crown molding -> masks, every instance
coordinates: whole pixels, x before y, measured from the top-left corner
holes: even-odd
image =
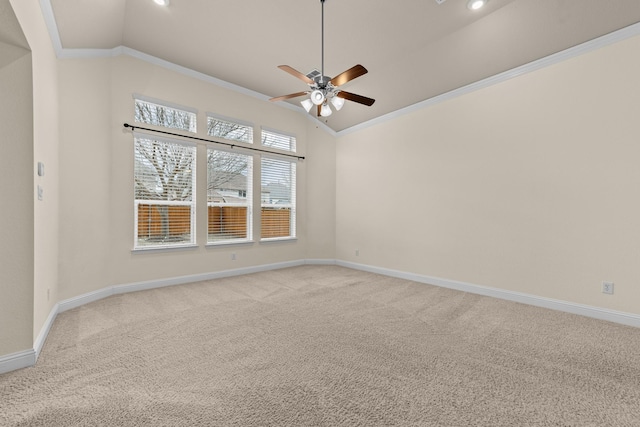
[[[337,136],[342,136],[371,127],[416,111],[427,108],[469,93],[495,85],[506,81],[562,62],[636,36],[640,35],[640,22],[581,44],[531,62],[445,93],[389,113],[337,132]]]
[[[285,102],[276,104],[280,107],[303,114],[317,126],[334,137],[339,137],[353,133],[438,104],[500,83],[599,49],[636,36],[640,35],[640,22],[548,56],[476,82],[383,115],[339,131],[335,131],[314,116],[309,114],[302,108]],[[127,55],[158,66],[261,100],[268,101],[269,96],[194,70],[170,62],[124,46],[119,46],[112,49],[71,49],[62,47],[59,32],[51,4],[51,0],[40,0],[41,9],[51,38],[54,49],[58,58],[90,58],[113,57],[121,55]]]

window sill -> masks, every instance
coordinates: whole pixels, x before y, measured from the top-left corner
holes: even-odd
[[[205,246],[207,248],[220,247],[225,246],[246,245],[251,245],[255,243],[255,241],[251,240],[244,240],[240,241],[225,241],[207,242]]]
[[[291,241],[296,241],[299,239],[296,237],[279,237],[275,238],[269,238],[261,239],[260,242],[261,243],[282,242]]]
[[[198,244],[190,244],[186,245],[176,245],[158,246],[142,247],[134,248],[130,251],[133,253],[143,253],[158,252],[162,252],[180,250],[192,250],[198,248]]]

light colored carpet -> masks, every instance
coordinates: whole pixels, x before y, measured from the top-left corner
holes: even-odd
[[[640,426],[640,329],[334,266],[304,266],[269,272],[115,296],[63,313],[57,317],[36,367],[0,375],[0,426]]]

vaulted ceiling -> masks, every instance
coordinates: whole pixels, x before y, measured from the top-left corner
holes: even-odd
[[[29,53],[29,46],[11,6],[8,1],[4,2],[0,2],[0,69]]]
[[[387,0],[325,0],[325,75],[334,76],[356,64],[363,64],[370,72],[342,86],[344,90],[377,99],[370,108],[349,101],[340,112],[322,120],[332,129],[340,131],[561,51],[640,22],[640,0],[490,0],[484,8],[474,12],[467,8],[467,0]],[[42,0],[50,3],[62,49],[68,51],[79,49],[111,49],[123,46],[199,72],[270,97],[307,90],[305,83],[278,69],[277,65],[286,64],[304,73],[321,68],[321,0],[172,0],[168,7],[160,7],[151,0]],[[286,102],[299,106],[300,97]]]

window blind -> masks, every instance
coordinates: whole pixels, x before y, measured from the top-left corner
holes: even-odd
[[[262,133],[261,140],[263,146],[268,147],[274,148],[287,151],[296,152],[296,137],[273,131],[265,129],[262,129]]]
[[[252,237],[253,157],[248,155],[211,149],[207,149],[207,194],[208,216],[208,243],[224,243],[244,241],[250,241]]]
[[[150,124],[158,126],[162,126],[167,128],[184,130],[193,133],[197,133],[197,121],[196,113],[192,111],[183,110],[165,105],[157,104],[152,102],[139,99],[134,99],[135,107],[135,122]]]
[[[208,115],[207,120],[207,128],[208,135],[215,137],[253,144],[253,126],[248,124],[244,124],[221,118],[216,116]]]
[[[261,161],[261,239],[291,238],[296,236],[296,163],[285,160],[263,157]]]
[[[138,135],[134,137],[134,177],[135,231],[134,248],[162,247],[191,244],[195,243],[195,183],[196,147],[164,139],[158,140]]]

